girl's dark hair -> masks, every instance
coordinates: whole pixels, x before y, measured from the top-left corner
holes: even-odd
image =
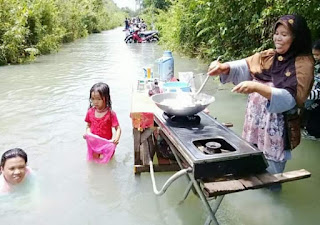
[[[319,39],[315,41],[312,48],[318,50],[320,50],[320,39]]]
[[[93,85],[90,90],[89,101],[89,108],[91,108],[93,106],[91,100],[91,96],[92,92],[98,92],[100,95],[105,101],[106,106],[108,109],[112,109],[111,103],[110,92],[109,86],[106,83],[100,82]]]
[[[27,163],[28,159],[26,152],[19,148],[14,148],[9,150],[8,150],[2,154],[0,166],[3,167],[4,167],[6,160],[11,158],[20,157],[24,159],[25,163]]]
[[[306,21],[302,16],[293,14],[294,15],[286,15],[281,17],[276,23],[274,27],[274,30],[281,24],[289,28],[293,35],[293,41],[290,47],[289,51],[292,51],[296,56],[301,55],[307,55],[312,54],[312,43],[311,32],[308,26]]]

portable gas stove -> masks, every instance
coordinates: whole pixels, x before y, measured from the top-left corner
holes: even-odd
[[[201,118],[200,120],[200,116],[196,115],[186,116],[179,116],[168,114],[164,112],[162,115],[163,115],[163,117],[166,121],[166,122],[172,126],[179,127],[183,127],[187,124],[188,126],[192,126],[199,125]]]
[[[155,121],[166,136],[182,156],[192,168],[194,179],[200,179],[214,177],[219,177],[227,175],[232,175],[236,176],[257,173],[264,171],[267,167],[267,163],[262,152],[229,129],[210,116],[202,112],[198,113],[197,115],[185,117],[180,117],[164,114],[160,111],[155,114]]]

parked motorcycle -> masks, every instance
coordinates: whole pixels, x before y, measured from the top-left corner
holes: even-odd
[[[140,30],[136,30],[134,31],[128,35],[126,37],[124,41],[127,43],[134,43],[151,42],[155,42],[159,41],[158,31],[145,31],[141,32]]]

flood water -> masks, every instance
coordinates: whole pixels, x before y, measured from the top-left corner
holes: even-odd
[[[171,185],[163,196],[154,196],[149,172],[136,177],[133,172],[133,141],[130,115],[132,85],[142,72],[142,67],[151,66],[156,69],[154,61],[162,55],[163,49],[156,44],[145,43],[128,45],[124,43],[124,32],[119,28],[93,35],[64,46],[58,53],[40,57],[34,62],[29,64],[0,67],[0,154],[9,148],[19,147],[27,151],[29,158],[29,164],[37,176],[38,190],[28,196],[11,195],[0,199],[0,224],[14,225],[22,222],[26,225],[44,224],[65,225],[91,224],[96,225],[114,224],[125,225],[196,225],[204,223],[207,213],[199,198],[191,193],[183,204],[179,204],[187,183],[186,179],[181,178]],[[312,173],[311,178],[284,184],[281,194],[275,194],[265,190],[249,191],[226,195],[217,213],[217,218],[221,225],[267,225],[271,224],[282,225],[319,224],[320,214],[320,196],[318,192],[320,185],[320,142],[309,140],[302,140],[302,144],[293,151],[293,159],[287,163],[286,171],[305,168]],[[101,81],[109,83],[113,108],[117,114],[122,130],[121,139],[113,158],[106,166],[86,162],[86,143],[82,137],[86,126],[84,119],[88,106],[89,89],[95,83]],[[229,86],[222,86],[219,91],[213,92],[217,100],[209,108],[211,114],[221,122],[230,122],[234,124],[233,130],[240,135],[244,115],[246,96],[232,93]],[[199,60],[184,58],[174,53],[176,75],[180,71],[190,71],[197,74],[205,71],[207,66]],[[173,173],[156,173],[158,190]]]

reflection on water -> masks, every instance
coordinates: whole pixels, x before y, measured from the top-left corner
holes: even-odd
[[[10,196],[10,200],[0,200],[0,224],[15,224],[22,221],[25,225],[44,224],[79,224],[172,225],[186,225],[203,224],[207,215],[200,200],[195,195],[190,195],[183,204],[178,204],[187,183],[185,179],[181,179],[172,184],[166,193],[160,197],[153,195],[151,180],[148,173],[137,176],[133,176],[133,149],[132,128],[129,116],[130,110],[132,84],[142,72],[142,67],[151,65],[156,74],[155,59],[162,57],[162,49],[155,44],[146,43],[126,45],[123,40],[124,35],[120,28],[87,37],[65,46],[59,53],[41,57],[34,63],[23,65],[0,67],[0,152],[15,147],[20,147],[28,152],[30,167],[35,170],[40,188],[39,199]],[[312,172],[312,178],[284,185],[283,192],[279,195],[273,195],[262,190],[244,192],[226,196],[216,215],[221,224],[244,224],[248,225],[265,224],[302,224],[306,221],[310,224],[318,224],[319,198],[316,194],[320,185],[318,161],[320,157],[319,144],[306,139],[293,153],[294,159],[288,163],[288,170],[306,168]],[[107,82],[110,86],[113,108],[117,114],[123,133],[114,157],[107,165],[98,165],[86,162],[86,145],[82,137],[85,130],[84,118],[89,104],[88,100],[90,86],[99,81]],[[211,114],[222,122],[232,122],[237,133],[241,133],[246,96],[230,93],[230,86],[218,86],[219,90],[215,94],[216,100],[209,108]],[[175,55],[175,71],[201,73],[205,72],[207,66],[194,59],[188,59]],[[162,185],[172,173],[157,173],[156,178],[158,186]],[[205,93],[211,91],[212,78],[204,89]],[[196,87],[203,82],[202,77],[197,77]]]

